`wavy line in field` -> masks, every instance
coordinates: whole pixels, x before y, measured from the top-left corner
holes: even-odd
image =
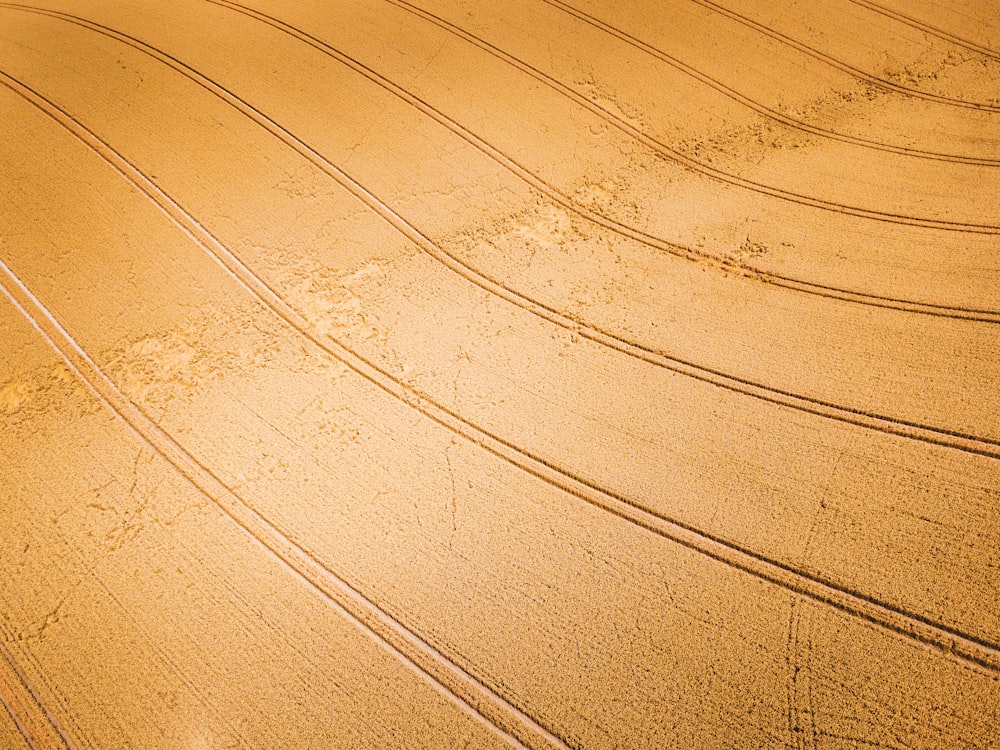
[[[33,671],[42,689],[46,690],[52,706],[42,702],[40,697],[29,699],[41,707],[46,723],[41,729],[42,733],[49,732],[48,727],[54,727],[59,738],[53,741],[57,747],[61,748],[68,743],[71,750],[80,750],[84,747],[92,748],[93,744],[86,736],[79,722],[73,713],[65,694],[46,675],[36,656],[27,648],[21,648],[19,656]],[[0,637],[9,644],[23,639],[22,635],[13,635],[4,613],[0,612]],[[16,658],[11,654],[12,663],[23,677],[25,684],[30,684],[26,674],[18,664]],[[38,685],[32,685],[32,697],[38,689]],[[57,718],[60,711],[63,718],[61,722]]]
[[[175,58],[129,36],[88,21],[77,19],[70,21],[118,40],[157,59],[217,96],[316,166],[425,253],[465,280],[523,310],[601,345],[676,373],[746,396],[860,427],[993,458],[1000,458],[1000,440],[992,439],[887,416],[775,388],[679,358],[662,351],[641,345],[566,315],[557,309],[524,295],[495,278],[486,275],[444,250],[399,214],[334,164],[244,100]],[[84,128],[86,138],[91,138],[138,173],[142,173],[92,132]],[[82,128],[69,114],[59,110],[67,118]]]
[[[661,367],[741,394],[854,425],[1000,459],[1000,441],[886,416],[774,388],[678,358],[661,351],[640,345],[565,315],[557,309],[523,295],[494,278],[485,275],[442,249],[404,218],[331,162],[255,108],[216,83],[172,57],[150,46],[127,37],[135,43],[129,45],[155,57],[222,99],[315,165],[424,252],[469,282],[535,315],[600,344]],[[122,34],[108,30],[119,41],[129,42],[119,38]]]
[[[729,98],[770,119],[799,131],[865,148],[930,160],[990,167],[1000,166],[1000,160],[943,153],[892,145],[830,130],[793,118],[752,99],[721,82],[631,34],[561,0],[541,0],[545,3],[613,36],[712,88]]]
[[[0,706],[8,713],[29,746],[33,750],[77,750],[77,747],[57,718],[43,701],[38,693],[1,638],[0,641]]]
[[[317,38],[278,19],[228,0],[206,0],[261,21],[297,38],[367,78],[445,127],[564,209],[592,223],[651,248],[730,273],[797,292],[856,304],[917,314],[995,324],[1000,323],[1000,311],[921,302],[861,292],[815,283],[756,269],[751,265],[671,242],[637,229],[580,204],[518,163],[496,148],[425,102],[376,72]],[[339,175],[343,173],[310,147],[269,118],[177,59],[127,34],[74,15],[23,4],[0,2],[0,7],[37,13],[73,23],[111,37],[160,60],[224,99],[297,150],[321,169],[334,169]],[[456,263],[465,266],[463,261],[441,250]]]
[[[955,35],[938,27],[869,0],[848,0],[850,2],[907,25],[920,31],[982,55],[995,59],[1000,61],[1000,52]]]
[[[1000,324],[1000,311],[921,302],[867,293],[810,282],[744,265],[713,254],[671,242],[633,227],[580,204],[497,148],[426,102],[375,71],[311,34],[275,17],[231,0],[206,0],[212,3],[247,15],[295,37],[377,84],[457,135],[563,208],[590,222],[652,248],[699,263],[712,265],[754,281],[759,281],[802,293],[864,305],[933,316]]]
[[[354,623],[470,717],[497,732],[513,747],[528,748],[556,747],[568,749],[566,744],[539,725],[525,713],[445,657],[433,647],[381,609],[339,576],[326,568],[304,548],[298,546],[231,490],[122,393],[0,258],[0,288],[26,318],[64,359],[67,364],[96,395],[144,441],[199,491],[215,504],[256,542],[326,598],[341,614]]]
[[[981,102],[974,102],[923,91],[885,80],[834,58],[816,49],[772,29],[765,25],[710,0],[689,0],[691,2],[757,31],[799,51],[827,65],[881,88],[915,98],[941,103],[957,107],[992,112],[1000,112],[1000,105]]]
[[[98,137],[48,99],[1,71],[0,80],[74,135],[161,210],[168,219],[218,263],[238,283],[292,329],[374,385],[439,424],[520,469],[592,505],[648,531],[729,566],[940,651],[945,656],[992,675],[1000,672],[1000,645],[932,621],[813,574],[807,573],[684,523],[659,514],[635,502],[490,433],[401,381],[332,337],[314,333],[306,320],[166,193]],[[83,363],[97,372],[110,389],[115,386],[89,359]],[[176,445],[162,429],[150,422],[148,426]],[[242,503],[235,509],[254,514],[250,521],[260,516]],[[489,690],[468,673],[460,672],[480,688]],[[0,270],[15,278],[0,259]],[[72,351],[87,356],[74,343]],[[41,308],[55,326],[59,323]],[[135,405],[127,404],[145,419]]]
[[[694,172],[719,182],[788,202],[838,214],[858,217],[880,222],[948,231],[987,235],[1000,235],[1000,225],[971,223],[924,218],[854,206],[789,191],[742,177],[694,160],[635,127],[624,119],[538,69],[464,29],[405,0],[383,0],[406,11],[481,49],[526,74],[591,112],[622,132],[666,159],[673,161]]]
[[[647,246],[696,262],[714,265],[747,278],[804,293],[864,305],[920,314],[990,323],[1000,323],[1000,311],[927,303],[887,296],[867,293],[810,282],[740,264],[709,253],[668,241],[611,218],[580,204],[521,165],[503,152],[426,102],[358,61],[311,34],[275,17],[231,0],[206,0],[257,19],[297,38],[379,85],[448,129],[565,209],[595,224]]]
[[[37,749],[39,743],[33,740],[32,736],[22,722],[18,715],[9,703],[9,699],[6,697],[9,693],[9,688],[4,685],[2,681],[4,677],[0,676],[0,706],[14,725],[26,745],[33,750]]]
[[[30,734],[17,715],[2,695],[0,695],[0,707],[7,715],[13,724],[24,743],[31,750],[39,750],[40,744]]]

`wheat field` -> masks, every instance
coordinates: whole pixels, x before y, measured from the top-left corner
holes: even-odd
[[[1000,749],[1000,5],[994,0],[296,0],[30,0],[0,4],[0,749],[399,748]]]

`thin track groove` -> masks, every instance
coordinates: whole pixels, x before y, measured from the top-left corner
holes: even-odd
[[[464,29],[406,0],[383,0],[406,11],[477,47],[531,77],[599,117],[607,123],[664,158],[677,163],[691,171],[722,183],[798,205],[814,208],[836,214],[856,217],[884,223],[919,227],[936,230],[993,236],[1000,235],[1000,225],[963,222],[924,218],[860,207],[789,191],[742,177],[697,161],[640,130],[630,123],[538,69]]]
[[[855,291],[801,280],[779,274],[764,271],[692,248],[664,240],[581,205],[481,138],[409,92],[319,39],[278,19],[228,0],[206,0],[241,13],[293,36],[375,83],[451,131],[559,206],[588,221],[641,244],[705,266],[717,268],[752,281],[771,284],[788,290],[843,302],[928,316],[1000,325],[1000,311],[921,302]],[[0,7],[37,13],[73,23],[106,35],[158,59],[224,99],[297,150],[322,169],[343,173],[310,147],[269,118],[228,91],[172,56],[127,34],[74,15],[23,4],[0,2]],[[457,264],[466,265],[454,255],[448,254]]]
[[[509,745],[520,748],[569,748],[565,743],[446,657],[364,596],[338,575],[325,567],[305,549],[297,545],[231,490],[208,468],[201,463],[123,394],[0,258],[0,289],[100,400],[203,495],[213,502],[252,539],[323,596],[338,611],[470,717],[504,737]]]
[[[68,740],[77,746],[70,750],[82,750],[81,746],[92,749],[92,743],[86,738],[85,733],[74,715],[64,693],[49,680],[40,662],[30,649],[25,648],[17,655],[27,666],[19,668],[26,682],[32,686],[39,699],[29,698],[43,707],[43,716],[62,717],[54,726],[46,717],[45,723],[39,730],[42,735],[48,733],[50,726],[59,737],[52,741],[55,747],[62,747]],[[12,634],[10,625],[4,613],[0,612],[0,638],[10,644],[24,637]],[[38,682],[31,683],[28,679],[28,669],[32,670]],[[40,697],[43,692],[47,692],[47,701],[40,703]],[[11,653],[14,664],[18,666],[18,659]],[[29,711],[29,716],[35,715]]]
[[[4,642],[0,639],[0,705],[9,714],[29,746],[34,750],[78,750],[76,745],[62,724],[43,700]],[[18,691],[32,704],[24,708],[24,713],[36,714],[33,716],[23,716],[12,704],[12,699],[16,700]]]
[[[3,693],[4,692],[0,692],[0,706],[12,721],[27,746],[32,750],[41,750],[38,745],[33,739],[17,714],[8,702]],[[2,691],[2,687],[0,687],[0,691]]]
[[[531,475],[617,517],[731,567],[841,611],[933,649],[1000,680],[1000,645],[943,625],[766,556],[646,508],[642,504],[566,470],[547,459],[528,452],[488,432],[398,380],[377,365],[332,338],[314,333],[306,320],[175,201],[111,147],[45,97],[5,73],[0,73],[2,82],[72,133],[145,196],[242,286],[287,325],[322,350],[377,387],[446,428]],[[215,475],[187,454],[173,439],[128,401],[123,407],[132,415],[179,452],[175,456],[208,481]],[[115,386],[75,343],[68,351],[87,368],[101,377],[96,382],[115,396]],[[249,523],[268,523],[222,484],[216,488],[238,502],[230,507]],[[57,335],[72,341],[45,309],[28,299],[29,307],[44,313]],[[16,285],[13,294],[30,294],[0,260],[0,268]],[[488,691],[475,677],[460,672],[477,686]]]
[[[444,250],[381,200],[320,154],[251,105],[220,85],[176,59],[149,45],[97,24],[92,30],[110,36],[157,59],[217,96],[316,166],[425,253],[468,282],[538,317],[606,347],[684,376],[742,395],[864,428],[992,458],[1000,458],[1000,440],[927,425],[850,407],[772,387],[685,360],[655,349],[637,344],[563,314],[557,309],[523,295],[500,281],[484,274]],[[86,136],[141,175],[142,173],[95,134],[84,128]],[[81,127],[70,115],[59,109],[61,115]],[[91,29],[90,22],[82,21],[83,25]]]
[[[697,263],[720,267],[727,272],[794,291],[856,304],[932,316],[995,324],[1000,323],[1000,311],[921,302],[888,296],[867,293],[810,282],[746,266],[709,253],[668,241],[635,228],[580,204],[497,148],[426,102],[375,71],[311,34],[277,18],[230,0],[205,0],[256,19],[296,38],[370,80],[448,129],[561,207],[590,222],[644,245]]]
[[[931,24],[922,21],[869,0],[848,0],[855,4],[902,23],[923,32],[971,51],[1000,61],[1000,52],[955,35]]]
[[[679,71],[767,118],[799,131],[869,149],[929,160],[989,167],[1000,167],[1000,159],[992,159],[937,152],[899,146],[840,133],[793,118],[754,100],[733,89],[717,79],[706,74],[631,34],[561,0],[540,0],[545,3],[588,24],[667,64]]]
[[[965,100],[927,92],[885,80],[834,58],[812,47],[774,30],[765,25],[710,0],[688,0],[691,2],[757,31],[799,51],[823,63],[877,87],[911,97],[944,104],[956,107],[989,112],[1000,112],[1000,105]]]
[[[698,263],[721,267],[728,273],[739,274],[745,278],[812,295],[863,305],[932,316],[996,324],[1000,322],[1000,311],[929,303],[861,292],[802,280],[745,266],[697,249],[670,242],[599,213],[574,201],[568,196],[477,135],[415,95],[320,39],[286,22],[231,0],[205,0],[211,3],[240,12],[293,36],[377,84],[457,135],[560,206],[588,221],[646,246]]]

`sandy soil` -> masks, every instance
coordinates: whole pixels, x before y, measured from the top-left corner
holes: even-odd
[[[161,747],[1000,748],[1000,169],[1000,39],[991,4],[728,2],[373,0],[110,2],[47,0],[28,6],[0,2],[0,508],[0,747]]]

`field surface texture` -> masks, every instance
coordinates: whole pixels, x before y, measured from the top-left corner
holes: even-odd
[[[237,0],[0,0],[0,750],[450,748],[753,750],[1000,749],[1000,4],[995,0]]]

